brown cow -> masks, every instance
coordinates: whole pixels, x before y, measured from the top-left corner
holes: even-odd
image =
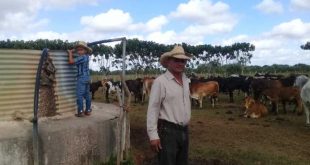
[[[218,82],[214,81],[209,81],[207,82],[201,82],[191,83],[190,86],[191,97],[194,99],[199,101],[200,107],[201,109],[202,107],[202,102],[204,97],[206,96],[211,97],[212,105],[212,107],[214,107],[216,98],[217,98],[219,91],[219,86]]]
[[[297,107],[298,113],[299,114],[303,113],[302,112],[302,103],[300,95],[300,89],[299,89],[296,87],[284,87],[280,88],[276,88],[272,89],[272,88],[264,90],[262,93],[265,96],[271,101],[274,106],[275,104],[275,111],[273,110],[277,115],[278,111],[278,103],[282,101],[284,113],[286,113],[286,102],[289,102],[294,101],[296,104],[295,111]]]
[[[246,109],[244,113],[244,117],[256,118],[260,118],[267,115],[268,113],[268,111],[265,105],[258,101],[255,101],[252,97],[248,96],[245,99],[245,103],[244,105]]]
[[[143,104],[146,98],[147,95],[149,97],[151,90],[152,85],[155,79],[154,77],[144,77],[143,82],[143,93],[142,98],[142,102]]]
[[[253,91],[254,98],[255,100],[259,100],[261,98],[262,94],[263,91],[267,89],[277,89],[283,87],[282,83],[278,80],[261,79],[253,79],[251,83],[251,87]]]

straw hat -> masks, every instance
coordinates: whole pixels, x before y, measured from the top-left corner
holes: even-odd
[[[179,45],[175,45],[173,49],[172,50],[161,55],[160,60],[161,66],[162,64],[165,68],[166,67],[166,63],[167,59],[172,58],[182,59],[189,60],[191,59],[192,55],[189,54],[184,51],[183,47]]]
[[[92,53],[92,49],[91,48],[87,46],[86,42],[82,41],[78,41],[74,47],[76,50],[77,47],[81,47],[87,50],[87,53],[90,54]]]

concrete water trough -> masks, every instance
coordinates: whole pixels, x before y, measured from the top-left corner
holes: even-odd
[[[93,101],[92,106],[93,111],[92,115],[80,118],[74,117],[74,112],[70,112],[52,117],[48,118],[41,118],[39,121],[39,157],[41,164],[50,165],[62,164],[69,165],[79,165],[98,164],[107,161],[111,156],[116,154],[116,146],[117,124],[119,117],[119,107],[112,104],[97,103]],[[0,165],[29,165],[33,164],[32,125],[31,121],[25,120],[20,121],[0,121]]]

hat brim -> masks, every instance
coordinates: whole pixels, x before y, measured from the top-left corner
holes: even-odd
[[[160,61],[161,65],[166,68],[167,66],[166,62],[167,60],[167,59],[171,58],[175,58],[180,59],[189,60],[191,59],[191,55],[179,54],[172,55],[168,52],[166,53],[165,53],[161,56]]]
[[[180,59],[190,60],[192,58],[184,54],[178,54],[170,57]]]
[[[76,45],[75,48],[76,48],[80,47],[86,49],[88,54],[91,54],[92,53],[92,49],[84,45],[80,44]]]

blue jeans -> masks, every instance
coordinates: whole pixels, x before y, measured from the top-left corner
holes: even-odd
[[[86,111],[89,112],[91,111],[91,104],[90,89],[89,78],[82,77],[78,77],[77,80],[76,92],[77,98],[78,113],[82,113],[83,111],[83,99],[85,99],[86,103]]]

